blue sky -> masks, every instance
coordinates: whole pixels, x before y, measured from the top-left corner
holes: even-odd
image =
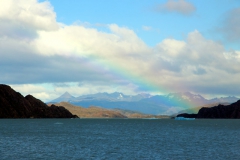
[[[67,91],[76,96],[101,92],[121,92],[128,94],[148,93],[155,94],[167,94],[171,92],[179,92],[188,91],[209,97],[226,96],[230,95],[240,97],[239,81],[240,77],[240,18],[240,0],[211,0],[207,1],[195,0],[144,0],[140,1],[134,0],[123,0],[119,1],[101,0],[76,1],[70,0],[1,0],[0,5],[0,75],[0,82],[11,86],[24,95],[31,94],[42,100],[47,101],[55,98]]]
[[[234,0],[220,0],[202,1],[190,0],[186,1],[194,6],[195,10],[188,14],[183,14],[176,11],[156,11],[157,7],[168,2],[165,0],[151,0],[145,1],[131,0],[113,1],[105,0],[95,1],[97,0],[82,1],[64,0],[60,1],[56,0],[50,0],[50,2],[53,6],[54,10],[57,14],[57,21],[70,25],[74,23],[89,23],[92,25],[103,24],[101,25],[110,24],[117,24],[126,27],[135,31],[139,37],[143,39],[148,45],[153,46],[168,37],[174,38],[180,40],[185,39],[188,33],[192,31],[197,30],[207,37],[216,40],[223,41],[218,32],[219,26],[223,25],[224,18],[228,12],[240,5],[240,1]],[[223,42],[227,48],[239,49],[239,45],[234,45],[233,43]],[[98,27],[99,31],[105,28],[103,27]],[[148,29],[150,30],[144,30],[144,28]]]

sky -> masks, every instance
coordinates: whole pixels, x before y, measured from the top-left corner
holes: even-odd
[[[24,95],[30,94],[46,102],[56,98],[67,91],[72,95],[77,96],[102,92],[121,92],[128,95],[143,93],[158,94],[164,94],[189,91],[196,94],[200,94],[206,97],[235,96],[240,97],[240,0],[211,0],[207,1],[197,0],[123,0],[119,1],[101,0],[76,1],[72,0],[0,0],[0,83],[9,85],[14,89]]]

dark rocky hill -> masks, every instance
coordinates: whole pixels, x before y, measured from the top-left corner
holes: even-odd
[[[238,100],[238,101],[229,105],[220,105],[209,108],[204,107],[200,109],[198,113],[196,114],[189,114],[185,113],[177,115],[177,117],[194,118],[199,118],[216,119],[240,119],[240,100]]]
[[[197,116],[197,118],[216,118],[233,119],[240,119],[240,100],[236,102],[229,105],[223,106],[225,105],[219,105],[214,107],[208,108],[201,108],[198,113]]]
[[[23,96],[19,93],[15,91],[9,86],[2,84],[0,84],[0,118],[73,118],[77,116],[71,114],[68,110],[63,107],[58,107],[54,105],[50,106],[50,107],[38,99],[30,95],[28,95],[25,97]]]

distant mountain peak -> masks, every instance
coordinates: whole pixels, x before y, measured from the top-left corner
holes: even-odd
[[[72,100],[76,98],[70,94],[70,93],[66,91],[66,92],[59,97],[51,101],[52,102],[63,102],[63,101],[67,102]]]
[[[123,97],[121,93],[120,93],[118,97],[118,99],[124,98]]]
[[[148,93],[141,93],[137,94],[140,95],[144,97],[151,97],[152,95]]]
[[[60,96],[62,97],[73,97],[70,93],[66,91],[65,93]]]
[[[227,97],[223,97],[210,99],[210,101],[214,103],[219,102],[223,103],[226,102],[232,103],[238,101],[238,98],[234,96],[229,96]]]

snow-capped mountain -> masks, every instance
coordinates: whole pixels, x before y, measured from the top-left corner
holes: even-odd
[[[105,93],[107,92],[80,96],[78,97],[74,97],[67,92],[62,95],[56,99],[50,102],[60,102],[64,101],[67,102],[84,107],[95,106],[99,106],[105,108],[110,108],[114,109],[114,108],[131,110],[148,114],[172,114],[177,112],[181,110],[191,108],[208,104],[219,103],[231,103],[235,102],[239,99],[235,97],[228,97],[216,98],[209,100],[206,99],[202,96],[198,94],[194,94],[187,92],[171,93],[167,95],[157,95],[153,96],[149,94],[128,95],[119,92],[109,93]]]
[[[109,93],[103,92],[105,93],[99,93],[87,95],[77,97],[74,101],[84,101],[97,100],[114,101],[137,101],[143,98],[144,98],[148,97],[144,95],[133,95],[135,96],[128,95],[124,95],[124,94],[119,92]]]
[[[64,94],[57,98],[51,101],[52,102],[59,102],[63,101],[70,102],[90,101],[94,101],[98,100],[105,101],[125,101],[129,102],[134,101],[138,101],[145,98],[150,98],[151,96],[150,94],[140,93],[142,94],[134,95],[126,95],[122,93],[118,92],[110,93],[105,93],[107,92],[93,94],[78,96],[80,97],[75,97],[70,94],[67,92],[64,93]]]
[[[205,99],[205,98],[198,94],[193,94],[189,92],[181,92],[177,93],[171,93],[166,96],[166,98],[170,99],[168,100],[173,100],[177,102],[183,101],[184,102],[189,102],[190,104],[197,105],[202,105],[210,102],[208,101],[210,100]]]

